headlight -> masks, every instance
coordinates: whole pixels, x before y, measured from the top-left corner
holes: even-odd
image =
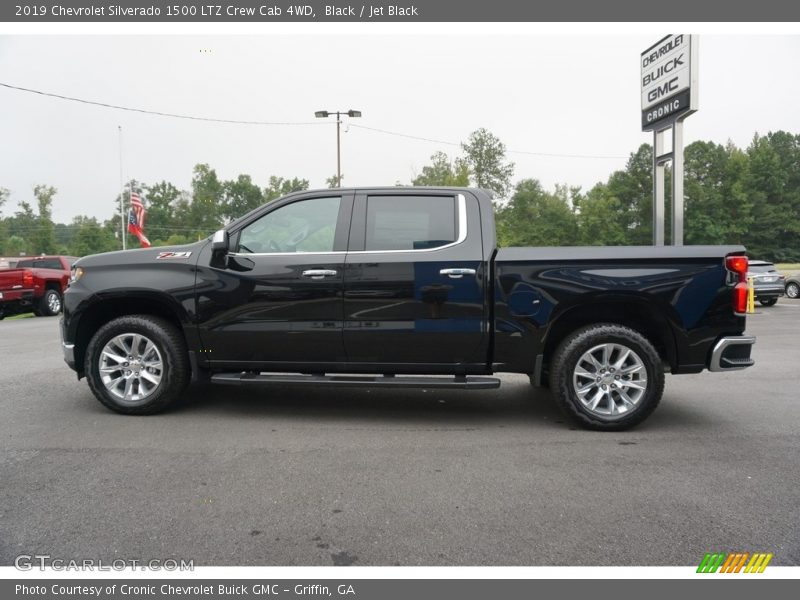
[[[70,284],[76,282],[83,276],[84,272],[83,268],[79,267],[73,267],[71,270],[70,280]]]

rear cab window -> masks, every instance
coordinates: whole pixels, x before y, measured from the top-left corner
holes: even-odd
[[[41,268],[62,270],[62,264],[58,258],[51,258],[49,259],[33,259],[21,260],[17,263],[16,268]]]

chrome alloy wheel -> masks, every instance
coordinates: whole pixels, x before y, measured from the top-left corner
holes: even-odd
[[[786,295],[790,298],[795,299],[800,296],[800,284],[792,282],[786,286]]]
[[[143,335],[135,333],[123,333],[109,340],[103,348],[98,361],[99,371],[103,383],[109,392],[122,403],[133,405],[141,404],[159,388],[163,374],[163,364],[160,351],[152,341]]]
[[[628,347],[617,343],[605,343],[593,347],[584,353],[577,362],[573,372],[573,388],[584,408],[591,413],[606,420],[620,418],[628,414],[636,408],[647,390],[647,374],[644,363],[638,354]]]
[[[51,293],[48,295],[47,302],[48,308],[52,314],[58,314],[61,310],[61,301],[59,295],[56,293]]]

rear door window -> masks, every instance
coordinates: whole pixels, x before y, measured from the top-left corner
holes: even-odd
[[[438,248],[453,243],[457,238],[457,217],[455,197],[417,196],[372,196],[367,199],[366,220],[365,251],[410,250],[421,250]]]

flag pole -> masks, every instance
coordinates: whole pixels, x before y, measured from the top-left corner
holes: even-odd
[[[124,207],[124,189],[122,147],[122,129],[121,125],[118,125],[119,139],[119,156],[120,178],[120,200],[119,205],[120,215],[121,231],[122,249],[126,251],[126,227]]]

